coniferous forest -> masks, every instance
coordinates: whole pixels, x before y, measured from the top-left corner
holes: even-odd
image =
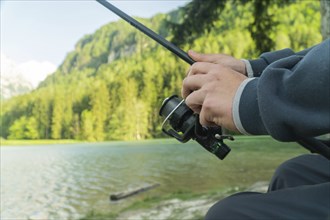
[[[122,20],[105,25],[92,34],[84,36],[76,43],[74,51],[68,53],[65,59],[56,72],[49,76],[33,92],[2,101],[1,120],[2,138],[11,139],[72,139],[92,141],[113,140],[135,140],[162,137],[161,122],[158,112],[164,98],[174,94],[180,94],[182,80],[190,66],[177,58],[169,52]],[[192,49],[199,52],[208,53],[224,53],[240,58],[257,58],[262,51],[257,51],[255,42],[251,35],[249,27],[252,22],[252,4],[236,5],[228,1],[219,18],[215,21],[211,30],[202,34],[191,42],[182,45],[183,50]],[[284,7],[271,7],[272,12],[275,23],[269,36],[275,43],[273,49],[282,49],[288,47],[298,51],[323,41],[320,30],[320,1],[297,1]],[[168,23],[179,23],[185,17],[180,9],[167,14],[159,14],[149,19],[136,18],[142,23],[168,39],[173,41],[173,33]]]

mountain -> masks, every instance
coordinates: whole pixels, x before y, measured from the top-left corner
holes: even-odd
[[[5,100],[18,95],[27,93],[31,91],[36,88],[41,81],[45,79],[48,74],[55,72],[56,66],[51,63],[46,61],[42,62],[35,61],[33,60],[25,62],[20,63],[16,62],[5,55],[5,54],[1,53],[1,100]]]
[[[16,63],[3,54],[1,53],[1,100],[9,99],[10,97],[26,93],[32,90],[33,88],[32,84],[27,81],[23,76],[18,69]]]
[[[1,129],[3,138],[16,139],[79,139],[91,141],[114,140],[134,140],[158,137],[163,135],[160,128],[161,122],[158,112],[164,98],[174,94],[180,94],[182,81],[189,66],[140,32],[125,22],[121,20],[104,25],[93,34],[82,37],[76,44],[74,50],[67,55],[63,63],[34,90],[26,94],[17,96],[3,102],[1,114]],[[196,39],[192,44],[183,46],[184,51],[192,48],[197,51],[208,53],[215,53],[220,52],[232,55],[238,58],[251,58],[259,56],[255,51],[255,45],[248,28],[251,22],[251,5],[247,4],[243,7],[232,7],[229,1],[226,9],[222,13],[219,20],[215,21],[214,28],[203,36]],[[278,8],[278,12],[274,15],[278,23],[272,36],[276,44],[276,49],[290,47],[297,51],[320,42],[322,38],[319,29],[320,25],[319,2],[313,1],[299,1],[283,8]],[[178,22],[184,15],[178,11],[167,14],[160,14],[148,19],[136,18],[142,23],[171,40],[172,36],[171,30],[167,28],[167,21]]]
[[[31,83],[24,78],[23,76],[19,75],[17,76],[12,77],[8,76],[1,76],[1,98],[0,100],[3,100],[11,98],[11,97],[27,93],[31,91],[32,91],[33,87]]]

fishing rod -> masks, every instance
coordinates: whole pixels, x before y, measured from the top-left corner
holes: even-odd
[[[191,110],[185,105],[184,100],[179,101],[176,96],[172,96],[164,100],[163,104],[160,110],[160,115],[165,116],[166,118],[162,126],[163,132],[175,138],[183,143],[192,138],[202,145],[206,149],[217,156],[222,159],[230,152],[230,148],[225,145],[222,140],[227,139],[233,140],[231,136],[222,135],[221,129],[212,130],[212,128],[208,131],[212,136],[206,135],[205,132],[198,123],[199,120],[193,119],[188,122],[189,126],[184,127],[174,130],[171,127],[169,130],[163,129],[168,119],[170,123],[174,123],[173,115],[176,115],[176,120],[182,116],[183,118],[182,112],[187,112]],[[114,13],[145,34],[160,44],[186,62],[191,65],[195,62],[188,54],[161,36],[145,26],[113,5],[105,0],[95,0]],[[303,137],[296,142],[312,152],[318,153],[329,159],[330,159],[330,147],[322,141],[314,138]],[[182,111],[176,111],[181,108],[185,109]],[[179,135],[179,133],[183,133],[184,135]],[[203,136],[199,134],[204,133]],[[213,137],[215,134],[216,138]]]
[[[193,59],[188,56],[188,54],[170,42],[168,41],[160,35],[156,33],[139,22],[116,7],[107,1],[105,0],[95,0],[111,11],[117,15],[142,32],[160,44],[186,62],[191,65],[195,62]]]
[[[162,127],[163,132],[168,135],[175,138],[180,142],[184,143],[191,139],[195,140],[197,142],[208,151],[212,153],[220,159],[224,159],[231,150],[223,141],[223,139],[228,139],[233,140],[232,136],[222,135],[222,131],[221,127],[211,128],[203,128],[200,124],[198,115],[194,114],[192,110],[186,105],[186,103],[175,95],[165,99],[161,107],[159,114],[165,118]],[[180,58],[191,65],[196,62],[191,58],[182,50],[142,24],[105,0],[95,0],[108,9],[113,12],[133,26],[160,44]]]

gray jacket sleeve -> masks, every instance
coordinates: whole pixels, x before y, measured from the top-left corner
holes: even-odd
[[[305,137],[310,137],[325,134],[330,132],[330,57],[330,38],[303,53],[294,53],[290,50],[286,50],[285,55],[278,59],[274,55],[272,60],[267,54],[263,56],[260,69],[264,68],[260,77],[246,79],[240,86],[235,96],[233,107],[233,116],[235,125],[242,133],[255,135],[268,134],[281,141],[293,141]],[[265,68],[261,66],[267,63]],[[251,66],[255,66],[254,62]]]
[[[281,50],[273,52],[268,52],[261,54],[261,56],[257,59],[248,61],[252,72],[253,73],[249,76],[253,75],[253,77],[259,77],[267,66],[278,60],[294,55],[305,56],[313,47],[310,48],[306,49],[297,53],[293,52],[292,50],[288,48]]]

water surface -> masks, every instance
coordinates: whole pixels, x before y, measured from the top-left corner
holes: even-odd
[[[274,164],[271,160],[284,160],[278,156],[269,156],[265,158],[255,158],[239,151],[240,145],[239,141],[235,143],[237,152],[233,152],[222,162],[195,143],[183,144],[168,140],[163,141],[93,143],[87,144],[72,144],[14,147],[1,147],[1,219],[26,219],[31,218],[40,219],[77,219],[92,210],[97,211],[110,211],[123,203],[139,198],[139,196],[117,203],[111,203],[108,198],[111,193],[118,192],[152,183],[160,183],[160,187],[148,192],[148,195],[163,195],[180,191],[195,192],[205,192],[211,189],[219,189],[229,187],[248,185],[263,178],[269,178],[274,170]]]

